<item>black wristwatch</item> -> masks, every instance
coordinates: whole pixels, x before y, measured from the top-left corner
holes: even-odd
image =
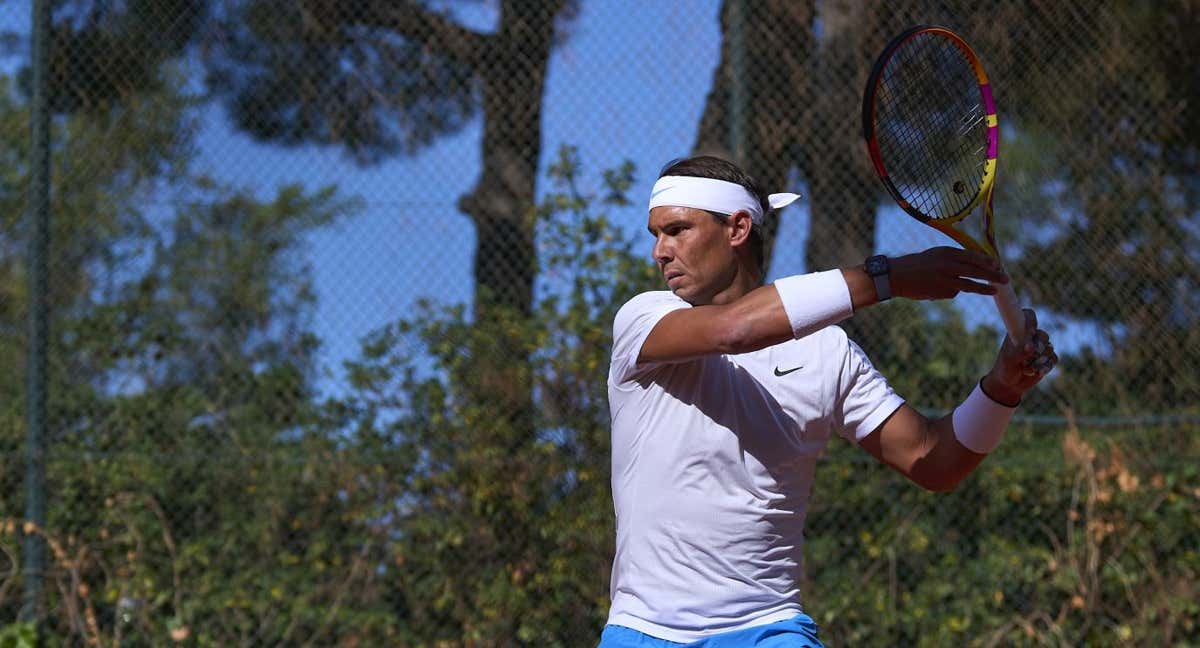
[[[877,295],[878,301],[883,302],[891,298],[890,273],[890,265],[887,257],[883,255],[874,255],[867,258],[865,262],[865,269],[868,275],[873,279]]]

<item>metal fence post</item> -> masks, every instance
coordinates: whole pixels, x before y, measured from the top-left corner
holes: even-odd
[[[38,527],[25,534],[23,539],[24,595],[20,616],[21,621],[39,623],[41,619],[41,597],[45,568],[45,541],[43,535],[46,524],[45,478],[46,378],[49,309],[48,277],[50,160],[48,75],[50,16],[50,0],[34,0],[32,22],[32,57],[33,99],[31,109],[31,154],[29,212],[31,223],[29,234],[29,343],[27,375],[26,522]]]

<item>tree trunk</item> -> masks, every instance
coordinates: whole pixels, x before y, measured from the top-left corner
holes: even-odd
[[[810,223],[805,253],[805,272],[859,264],[873,252],[880,191],[863,144],[860,116],[861,95],[871,63],[890,33],[896,32],[906,18],[899,14],[858,16],[859,6],[846,0],[832,0],[821,4],[819,16],[814,2],[727,0],[722,9],[723,37],[721,59],[706,103],[695,146],[696,152],[722,155],[735,160],[769,192],[785,191],[794,168],[809,184]],[[870,347],[879,314],[868,312],[846,324],[849,331],[865,348]],[[745,125],[739,129],[731,121],[732,105],[739,93],[746,98]],[[777,217],[765,222],[766,256],[769,265],[779,224]],[[741,148],[730,138],[733,132],[745,133]],[[819,17],[821,25],[819,38],[813,20]],[[744,43],[744,53],[739,57],[737,42]],[[740,39],[735,20],[742,20]]]
[[[804,122],[805,107],[811,105],[811,86],[807,66],[813,43],[811,26],[814,8],[812,0],[801,2],[778,0],[751,3],[744,0],[727,0],[722,9],[721,18],[723,33],[721,57],[705,107],[694,147],[694,153],[718,155],[734,161],[758,181],[763,189],[769,193],[791,190],[787,182],[796,162],[797,146]],[[769,268],[779,223],[778,216],[772,216],[764,224],[764,267]],[[746,123],[740,126],[733,123],[733,116],[740,112]],[[744,107],[739,111],[732,102],[743,96]],[[744,142],[734,142],[734,132],[743,133]],[[737,33],[740,18],[741,38],[730,38]],[[738,40],[744,49],[739,56]]]
[[[477,244],[473,268],[475,283],[475,321],[496,337],[479,350],[476,365],[479,375],[475,399],[520,428],[532,431],[532,398],[527,347],[521,336],[532,310],[536,260],[533,217],[538,163],[541,147],[541,113],[544,83],[554,35],[555,18],[562,6],[561,0],[542,2],[527,0],[506,0],[502,3],[499,30],[490,39],[488,55],[479,64],[483,109],[482,171],[477,185],[460,199],[459,208],[471,217],[476,226]],[[517,326],[499,326],[503,321]]]
[[[870,11],[865,17],[858,3],[848,0],[832,0],[823,4],[821,16],[823,28],[814,70],[818,88],[813,137],[805,145],[813,151],[808,177],[811,181],[812,209],[805,257],[807,269],[817,270],[861,264],[875,250],[876,212],[880,204],[880,185],[871,166],[862,134],[861,108],[862,94],[871,65],[886,41],[901,28],[903,19],[894,12],[884,17]],[[881,328],[886,325],[887,311],[870,308],[844,323],[843,328],[869,354],[878,354],[877,342],[885,337]]]
[[[862,136],[860,112],[862,92],[872,55],[864,44],[871,32],[868,24],[855,14],[862,11],[855,3],[844,0],[825,2],[821,14],[823,29],[814,70],[818,87],[813,135],[805,146],[813,151],[813,162],[809,166],[812,208],[805,260],[810,271],[861,263],[874,250],[875,214],[878,204],[878,183],[870,166]]]
[[[786,191],[793,168],[809,181],[810,228],[805,257],[807,271],[812,271],[859,263],[873,250],[875,215],[878,192],[862,142],[859,112],[862,88],[875,44],[868,42],[872,24],[853,18],[854,7],[847,2],[825,2],[821,8],[822,32],[819,41],[814,35],[815,3],[811,2],[727,0],[722,9],[722,53],[698,131],[694,152],[721,155],[736,161],[769,192]],[[739,83],[747,105],[743,113],[748,123],[739,129],[730,121]],[[770,218],[764,228],[768,265],[778,229],[778,218]],[[744,54],[739,57],[736,38],[739,13]],[[733,142],[731,132],[744,132],[744,143]]]
[[[536,261],[533,236],[533,217],[538,162],[541,148],[541,112],[544,82],[553,38],[555,16],[563,3],[508,0],[502,3],[500,25],[491,45],[490,60],[482,62],[479,72],[482,81],[483,111],[482,170],[477,186],[461,198],[458,206],[473,219],[477,229],[477,248],[474,264],[476,291],[476,317],[485,315],[490,308],[506,308],[526,316],[531,312]]]

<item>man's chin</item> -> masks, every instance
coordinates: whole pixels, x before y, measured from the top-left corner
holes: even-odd
[[[675,296],[694,306],[700,305],[698,302],[697,295],[686,286],[671,287],[669,284],[668,287]]]

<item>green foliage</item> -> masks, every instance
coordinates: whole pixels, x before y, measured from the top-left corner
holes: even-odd
[[[483,36],[472,32],[473,40],[455,30],[447,42],[424,42],[411,33],[399,38],[386,17],[340,9],[335,3],[317,8],[276,0],[252,0],[225,4],[214,25],[228,46],[205,51],[211,87],[227,99],[227,107],[239,128],[259,139],[292,145],[310,142],[344,147],[358,162],[377,162],[396,153],[412,153],[443,136],[461,130],[475,114],[479,104],[477,70],[462,57],[440,55],[442,47],[451,52],[481,44]],[[425,8],[411,7],[402,10],[415,13],[426,12]]]
[[[537,212],[542,263],[535,317],[492,311],[493,319],[469,322],[465,307],[425,304],[418,315],[381,330],[365,343],[363,360],[351,366],[356,399],[349,407],[358,414],[357,434],[375,439],[398,461],[389,466],[402,494],[390,518],[396,540],[386,579],[392,582],[407,645],[578,645],[582,637],[596,637],[605,616],[613,530],[608,479],[608,414],[605,387],[613,315],[625,300],[658,282],[653,266],[631,253],[631,245],[602,212],[604,204],[622,204],[633,170],[628,166],[605,174],[602,199],[582,191],[580,166],[574,152],[566,148],[549,171],[554,185]],[[474,397],[497,387],[477,384],[493,377],[479,367],[495,362],[496,353],[529,372],[535,395],[534,426],[526,427],[520,415]],[[496,348],[496,339],[518,340],[518,348]]]
[[[976,381],[991,368],[1003,337],[995,330],[987,327],[968,329],[959,310],[951,302],[916,302],[898,299],[857,315],[843,325],[852,339],[862,342],[864,350],[897,393],[918,406],[947,411],[963,400]]]
[[[31,623],[15,623],[0,628],[0,648],[36,648],[37,644],[37,640],[36,627]]]
[[[311,195],[285,188],[272,203],[260,204],[242,195],[214,196],[180,213],[155,247],[148,270],[119,290],[113,299],[58,322],[89,333],[63,353],[97,360],[91,383],[63,378],[55,411],[81,431],[54,442],[55,456],[67,459],[51,465],[51,491],[57,495],[49,528],[73,534],[64,547],[65,557],[84,547],[108,547],[77,571],[96,593],[94,603],[117,617],[117,627],[147,640],[183,632],[203,645],[223,645],[231,632],[267,632],[281,638],[329,626],[327,606],[339,588],[354,582],[354,572],[325,578],[321,571],[348,569],[361,549],[358,535],[347,531],[354,521],[339,519],[342,504],[358,504],[345,482],[353,482],[352,460],[320,429],[309,382],[316,341],[304,324],[313,299],[306,274],[288,259],[305,232],[338,216],[345,208],[328,190]]]
[[[1027,197],[1013,205],[1029,215],[1014,268],[1024,290],[1045,309],[1099,325],[1099,340],[1079,358],[1063,362],[1054,391],[1059,399],[1090,413],[1193,411],[1200,388],[1200,336],[1196,333],[1200,298],[1200,176],[1197,172],[1197,124],[1182,108],[1200,94],[1200,82],[1192,71],[1200,60],[1200,49],[1187,34],[1200,26],[1200,11],[1180,4],[1153,9],[1141,3],[1111,3],[1099,11],[1045,12],[1038,21],[1020,21],[1019,39],[1003,32],[994,47],[1006,77],[995,82],[1009,94],[1016,141],[1005,147],[1022,153],[1002,162],[1016,180],[1010,194]],[[1060,46],[1065,32],[1073,35],[1070,46]]]
[[[1111,433],[1067,429],[1064,434],[1047,434],[1046,428],[1016,427],[995,454],[952,495],[921,492],[882,466],[861,459],[861,452],[843,443],[819,473],[807,526],[805,604],[831,645],[880,646],[1089,645],[1190,645],[1200,639],[1200,627],[1194,616],[1200,553],[1188,531],[1200,512],[1200,472],[1179,457],[1195,456],[1200,449],[1193,435],[1182,440],[1174,429],[1140,429],[1114,439]]]
[[[204,0],[132,0],[117,6],[85,2],[55,7],[50,39],[50,56],[49,99],[52,110],[65,113],[104,112],[128,101],[135,95],[160,93],[171,84],[167,70],[170,61],[180,56],[199,30],[206,16]],[[20,71],[21,88],[31,96],[31,70],[27,67]]]
[[[46,529],[35,529],[49,544],[44,636],[49,645],[99,642],[135,646],[188,640],[196,646],[228,645],[245,636],[328,638],[369,625],[384,606],[348,605],[348,590],[368,598],[382,541],[370,535],[378,503],[366,477],[383,471],[359,469],[367,460],[340,444],[336,410],[321,411],[311,384],[316,339],[308,328],[314,297],[307,267],[295,256],[311,231],[346,215],[356,207],[331,189],[285,188],[265,202],[191,172],[189,102],[176,93],[130,97],[119,110],[80,113],[58,123],[54,197],[50,455],[47,460],[48,519]],[[0,295],[0,357],[7,388],[0,397],[0,441],[5,449],[0,498],[0,548],[18,565],[24,489],[16,466],[23,437],[21,370],[24,360],[25,270],[20,264],[22,192],[0,194],[10,205],[0,223]],[[0,614],[13,619],[20,603],[21,579],[8,572],[0,589]],[[24,120],[25,109],[1,92],[0,121]],[[150,209],[142,199],[151,192],[167,193],[176,209]],[[26,143],[5,140],[11,159],[22,160]],[[27,169],[14,165],[8,183],[22,187]],[[80,160],[106,160],[89,169]]]

